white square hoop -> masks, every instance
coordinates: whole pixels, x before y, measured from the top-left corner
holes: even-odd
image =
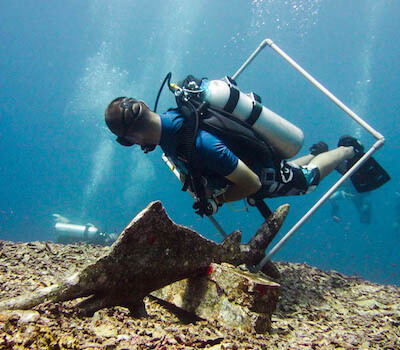
[[[314,78],[280,48],[270,39],[265,39],[250,56],[247,60],[231,78],[235,80],[247,67],[254,59],[266,46],[270,47],[275,51],[324,94],[353,119],[371,134],[377,140],[367,152],[340,178],[312,207],[288,232],[266,255],[262,261],[257,265],[256,270],[260,270],[283,246],[286,242],[329,198],[349,177],[353,174],[379,149],[384,145],[385,140],[383,135],[378,132],[353,111],[342,102],[327,89]]]

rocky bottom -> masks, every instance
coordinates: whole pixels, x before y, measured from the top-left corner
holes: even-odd
[[[388,285],[379,285],[354,277],[349,277],[333,271],[328,272],[303,264],[276,262],[282,276],[281,281],[282,293],[272,320],[272,332],[263,335],[226,328],[215,322],[211,323],[176,309],[169,305],[150,298],[145,299],[148,317],[144,319],[133,319],[126,308],[117,307],[100,310],[92,317],[85,317],[74,308],[76,301],[52,304],[42,304],[33,310],[0,312],[0,349],[219,349],[400,349],[400,288]],[[0,299],[14,296],[56,283],[60,279],[71,275],[103,255],[110,248],[83,244],[61,245],[45,242],[19,243],[0,241]]]

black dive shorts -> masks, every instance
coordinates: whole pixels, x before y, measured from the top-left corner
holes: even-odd
[[[255,195],[251,196],[256,199],[260,199],[270,197],[289,196],[306,194],[314,191],[320,180],[320,170],[314,165],[300,166],[296,164],[282,160],[277,168],[263,168],[259,177],[263,186]]]

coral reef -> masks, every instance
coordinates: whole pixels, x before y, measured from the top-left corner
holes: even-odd
[[[155,300],[150,297],[144,298],[148,317],[140,319],[133,318],[125,307],[114,307],[97,311],[93,317],[86,317],[78,312],[73,301],[58,303],[45,303],[26,311],[0,311],[0,349],[195,349],[201,348],[218,349],[400,349],[400,288],[388,285],[379,285],[353,277],[349,277],[333,271],[327,272],[304,264],[276,263],[282,275],[281,281],[281,294],[277,309],[272,318],[272,327],[269,334],[258,334],[222,326],[219,322],[209,322]],[[0,245],[0,298],[11,297],[51,285],[83,268],[103,256],[111,248],[83,244],[61,245],[41,242],[17,243],[2,241]]]
[[[400,288],[376,284],[333,271],[327,272],[305,264],[275,263],[280,275],[281,294],[274,315],[268,321],[269,333],[258,334],[256,327],[241,328],[228,326],[218,318],[208,321],[175,306],[150,296],[144,298],[145,313],[132,314],[136,308],[126,302],[130,290],[140,301],[151,291],[178,280],[192,276],[213,262],[221,263],[225,261],[238,265],[242,262],[253,264],[263,257],[263,250],[277,232],[287,212],[287,206],[278,210],[274,219],[267,220],[248,244],[240,244],[240,232],[235,232],[221,245],[208,241],[193,231],[171,222],[157,201],[131,223],[112,247],[106,247],[81,244],[62,245],[45,242],[17,243],[0,241],[0,296],[2,308],[0,312],[0,349],[253,349],[400,349]],[[170,250],[172,267],[167,265],[144,274],[132,275],[121,257],[128,258],[132,264],[136,264],[137,253],[143,248],[143,256],[153,259],[158,250],[148,251],[154,246],[165,252],[165,243],[172,238],[185,237]],[[232,270],[234,278],[220,279],[233,266],[212,264],[215,270],[214,277],[207,280],[222,285],[213,291],[224,293],[232,301],[229,281],[237,285],[248,272],[237,273]],[[244,289],[251,293],[261,284],[253,277],[253,281]],[[89,318],[81,307],[89,301],[93,315]],[[253,309],[259,299],[252,296],[247,304]],[[198,247],[199,251],[193,255],[185,244]],[[133,251],[125,250],[130,240],[134,238]],[[186,259],[191,262],[186,267],[178,264]],[[135,285],[140,275],[146,279]],[[93,295],[101,302],[93,305]],[[137,264],[139,271],[144,265],[142,261]],[[136,247],[137,240],[146,243]],[[110,291],[114,300],[104,293]],[[73,285],[69,292],[63,288]],[[272,303],[269,312],[276,307]],[[146,221],[139,219],[147,215]]]

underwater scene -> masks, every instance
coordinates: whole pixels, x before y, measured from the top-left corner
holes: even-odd
[[[162,152],[159,148],[145,155],[138,146],[121,147],[105,124],[104,111],[111,101],[120,96],[131,96],[144,101],[152,108],[164,77],[171,71],[173,83],[180,81],[190,74],[212,80],[234,75],[264,39],[269,38],[347,106],[384,137],[385,143],[373,156],[389,174],[392,180],[377,189],[361,195],[353,190],[349,180],[299,229],[273,257],[274,261],[302,263],[383,284],[400,285],[400,201],[399,164],[400,148],[398,115],[400,111],[400,43],[398,39],[400,3],[394,0],[335,0],[253,0],[183,1],[169,0],[148,2],[123,0],[51,1],[26,0],[0,3],[0,187],[0,240],[17,242],[46,241],[69,243],[75,238],[60,240],[56,226],[72,224],[83,228],[82,234],[100,235],[106,244],[111,244],[133,218],[152,201],[159,199],[174,222],[191,228],[212,241],[221,242],[221,236],[210,221],[195,214],[192,199],[162,159]],[[347,134],[356,137],[368,151],[377,140],[307,80],[272,49],[267,46],[236,80],[242,92],[253,92],[260,96],[263,104],[301,129],[304,134],[304,144],[297,156],[306,155],[313,144],[323,140],[332,149],[336,147],[340,136]],[[286,203],[290,204],[289,214],[282,228],[270,247],[274,246],[340,178],[339,172],[332,172],[311,194],[265,199],[271,211]],[[241,230],[245,243],[253,236],[264,220],[257,209],[240,201],[222,206],[214,217],[226,232]],[[174,95],[165,88],[159,100],[158,112],[176,107]]]

